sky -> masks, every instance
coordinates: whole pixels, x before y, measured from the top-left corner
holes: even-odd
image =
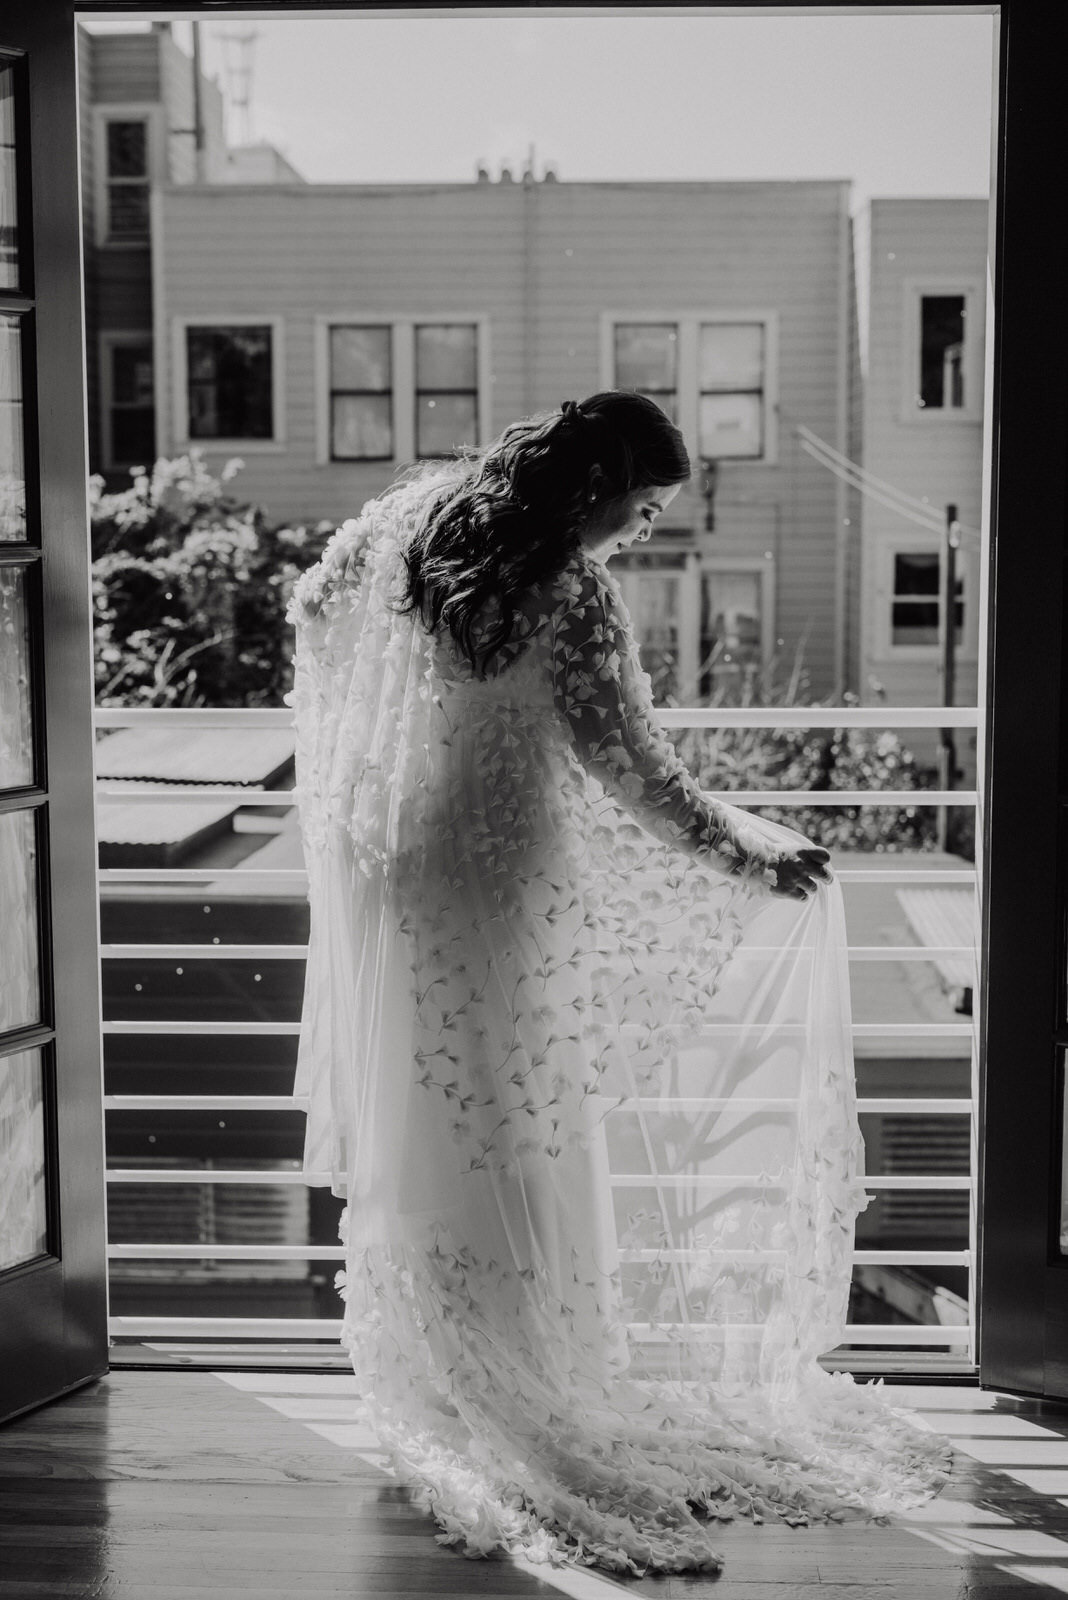
[[[564,181],[851,178],[856,206],[872,195],[980,195],[988,192],[994,17],[986,13],[878,15],[797,16],[478,15],[250,23],[239,17],[202,24],[203,58],[210,75],[222,72],[225,32],[253,26],[252,136],[276,144],[307,180],[331,182],[470,181],[480,160],[496,175],[503,162],[519,174],[533,145],[537,173],[550,164]],[[188,46],[190,23],[174,23],[179,42]]]

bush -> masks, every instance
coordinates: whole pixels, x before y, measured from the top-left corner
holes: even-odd
[[[217,480],[208,473],[199,450],[184,457],[158,461],[150,472],[135,472],[130,490],[106,495],[100,477],[90,481],[96,699],[101,706],[278,706],[291,682],[291,635],[283,615],[298,574],[317,559],[335,525],[324,521],[312,527],[270,527],[258,508],[236,502],[225,487],[242,463],[229,462]]]

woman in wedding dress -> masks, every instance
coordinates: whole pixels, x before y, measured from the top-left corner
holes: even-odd
[[[295,590],[297,781],[312,917],[297,1085],[308,1111],[305,1163],[347,1200],[344,1334],[368,1414],[400,1477],[467,1556],[506,1552],[633,1573],[718,1570],[715,1522],[738,1515],[787,1521],[885,1515],[919,1502],[944,1482],[946,1447],[877,1390],[821,1369],[816,1358],[840,1341],[848,1297],[854,1217],[866,1202],[855,1104],[843,904],[824,849],[700,790],[658,724],[628,617],[606,559],[645,538],[690,471],[681,435],[651,400],[611,391],[509,427],[490,447],[416,468],[341,528]]]

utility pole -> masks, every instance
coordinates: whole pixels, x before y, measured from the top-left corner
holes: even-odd
[[[956,557],[960,544],[960,530],[956,505],[946,505],[944,555],[942,560],[940,622],[942,704],[948,708],[955,703],[956,596]],[[942,728],[939,758],[939,780],[941,789],[950,790],[955,787],[956,769],[955,737],[952,728]],[[949,847],[949,807],[939,807],[938,847],[944,851]]]

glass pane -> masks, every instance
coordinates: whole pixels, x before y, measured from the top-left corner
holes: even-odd
[[[416,388],[422,390],[477,389],[477,331],[474,325],[426,325],[416,328]]]
[[[152,344],[148,342],[144,344],[121,344],[112,346],[112,398],[115,403],[148,406],[154,404],[153,367]]]
[[[894,601],[892,608],[892,644],[897,645],[936,645],[939,641],[939,602],[935,601]]]
[[[390,395],[333,395],[331,406],[331,454],[333,459],[390,459],[393,455]]]
[[[678,335],[674,324],[618,324],[615,329],[615,382],[618,387],[646,390],[674,390],[677,384],[676,369]]]
[[[25,589],[25,573],[17,568],[0,568],[0,788],[19,787],[33,783],[32,716],[30,685],[28,623]]]
[[[17,182],[15,139],[15,63],[8,62],[0,66],[0,289],[14,289],[18,287]]]
[[[337,390],[388,391],[391,386],[391,329],[387,326],[335,326],[330,329],[330,387]]]
[[[706,394],[699,398],[699,448],[703,458],[758,458],[763,451],[763,404],[761,395],[745,394]]]
[[[40,1051],[28,1051],[0,1059],[0,1272],[48,1252],[46,1159],[43,1070]]]
[[[115,119],[107,124],[107,177],[112,178],[135,178],[147,176],[147,123],[143,120],[120,121]]]
[[[940,583],[940,558],[937,552],[902,552],[894,555],[894,596],[938,596]]]
[[[192,327],[187,328],[189,433],[191,439],[210,438],[232,439],[273,437],[273,418],[270,326]]]
[[[959,409],[965,405],[963,361],[965,326],[965,297],[961,295],[923,296],[921,300],[921,379],[919,405],[924,408]]]
[[[0,1032],[40,1022],[35,816],[31,810],[0,814],[0,926],[4,931],[4,960],[0,970]]]
[[[108,186],[108,234],[112,238],[147,240],[149,236],[149,191],[147,185],[136,183],[113,183]]]
[[[746,662],[759,659],[761,650],[760,597],[760,579],[754,572],[707,574],[704,580],[702,629],[702,653],[707,656],[714,650],[725,660]]]
[[[152,407],[115,407],[111,413],[111,464],[115,466],[150,465],[155,457],[155,413]]]
[[[0,318],[0,541],[21,541],[27,537],[26,514],[26,498],[20,334],[19,320],[14,316],[3,314]]]
[[[432,456],[446,454],[462,444],[475,444],[477,432],[477,415],[476,398],[473,394],[420,396],[417,407],[416,425],[417,433],[416,448],[418,456]]]
[[[764,329],[762,324],[703,324],[700,329],[699,350],[699,386],[702,391],[754,389],[762,388],[764,380]]]

